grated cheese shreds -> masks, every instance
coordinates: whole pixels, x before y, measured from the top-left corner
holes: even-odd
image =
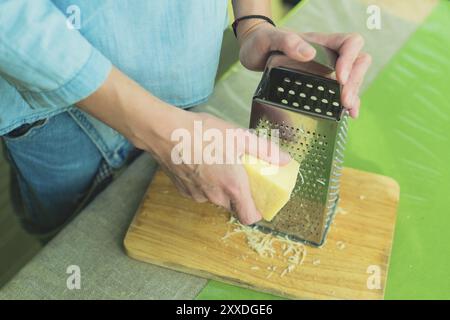
[[[304,245],[300,243],[292,241],[287,237],[275,236],[271,234],[266,234],[258,230],[254,227],[243,225],[235,218],[231,215],[230,219],[228,223],[236,227],[231,231],[228,231],[222,239],[226,241],[229,237],[238,233],[244,233],[249,248],[258,254],[258,256],[266,258],[272,258],[276,255],[284,259],[287,265],[278,276],[283,277],[287,274],[293,272],[295,268],[303,263],[306,257],[306,249]],[[272,265],[267,267],[267,270],[270,271],[267,277],[268,279],[277,271],[277,266]],[[274,244],[277,240],[281,245],[283,255],[277,254]],[[260,267],[252,267],[251,270],[258,270]]]
[[[303,185],[305,182],[305,180],[303,175],[300,169],[299,171],[299,175],[301,179]]]
[[[283,256],[286,256],[291,253],[294,249],[293,245],[291,244],[289,244],[286,248],[283,253]]]
[[[266,257],[273,257],[276,251],[273,247],[273,237],[269,234],[265,234],[258,231],[251,227],[242,224],[235,218],[232,215],[228,223],[238,226],[232,231],[227,233],[222,239],[224,240],[233,235],[241,232],[245,234],[247,241],[247,243],[252,250],[258,253],[259,256]]]
[[[322,179],[317,179],[316,181],[322,185],[326,186],[325,185],[325,181]]]
[[[338,241],[336,244],[336,245],[339,250],[341,250],[345,249],[346,246],[344,242],[342,241]]]

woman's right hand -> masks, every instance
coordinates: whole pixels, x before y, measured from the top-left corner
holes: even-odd
[[[209,201],[237,214],[239,221],[244,224],[253,224],[262,218],[255,205],[251,194],[248,176],[243,166],[239,161],[241,156],[246,153],[262,159],[274,164],[283,165],[289,163],[290,155],[280,151],[277,145],[263,138],[258,137],[247,130],[241,128],[208,114],[188,112],[180,109],[173,109],[174,115],[167,119],[164,130],[158,134],[157,143],[152,143],[146,148],[155,158],[183,195],[193,198],[197,202]],[[204,142],[201,137],[210,134],[224,139],[216,139],[214,144],[217,148],[212,152],[208,152],[204,155],[205,148],[213,142]],[[181,150],[182,142],[173,139],[173,134],[179,138],[177,131],[182,134],[183,138],[191,142]],[[226,143],[227,134],[233,136],[236,143],[232,145]],[[200,155],[200,161],[196,164],[194,160],[195,154]],[[211,154],[220,156],[206,159]],[[149,137],[147,141],[155,141],[154,138]],[[200,138],[194,139],[195,134]]]
[[[135,146],[148,152],[158,161],[162,168],[171,178],[181,193],[200,202],[209,201],[236,213],[242,224],[253,224],[261,219],[261,215],[256,208],[251,193],[247,174],[243,166],[239,161],[241,156],[246,153],[275,164],[284,165],[290,161],[290,155],[280,151],[278,146],[264,138],[260,138],[246,130],[208,114],[189,112],[172,106],[158,99],[114,67],[107,80],[97,91],[76,105],[82,109],[117,130],[131,141]],[[203,143],[203,134],[207,132],[224,137],[231,133],[235,142],[233,145],[219,141],[219,148],[215,151],[221,154],[219,163],[209,164],[203,160],[197,163],[185,156],[189,150],[183,150],[180,158],[179,142],[172,136],[181,130],[192,137],[196,134],[200,134],[200,143],[192,143],[190,147],[191,155],[202,154],[207,143]],[[203,129],[198,133],[199,124]]]

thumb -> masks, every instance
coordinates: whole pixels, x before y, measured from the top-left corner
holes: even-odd
[[[240,222],[245,225],[250,225],[255,223],[261,220],[262,216],[256,207],[252,195],[249,180],[246,173],[242,167],[240,175],[238,175],[238,180],[237,184],[241,187],[236,189],[236,188],[229,193],[230,199],[230,204],[232,211],[236,212]]]
[[[272,40],[272,50],[276,50],[281,51],[286,55],[292,59],[304,62],[310,61],[314,58],[316,54],[316,50],[306,41],[299,35],[295,33],[282,31],[279,31],[274,33]]]

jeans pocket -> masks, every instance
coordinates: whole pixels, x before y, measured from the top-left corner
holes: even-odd
[[[9,141],[19,141],[32,136],[40,129],[41,129],[48,123],[48,119],[43,119],[29,124],[25,124],[11,131],[2,137],[8,142]]]

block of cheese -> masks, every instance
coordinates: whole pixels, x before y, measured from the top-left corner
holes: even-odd
[[[287,165],[279,166],[274,165],[246,154],[242,158],[242,163],[247,171],[253,199],[258,210],[266,221],[271,221],[289,200],[292,192],[295,186],[300,166],[298,162],[292,159]]]

